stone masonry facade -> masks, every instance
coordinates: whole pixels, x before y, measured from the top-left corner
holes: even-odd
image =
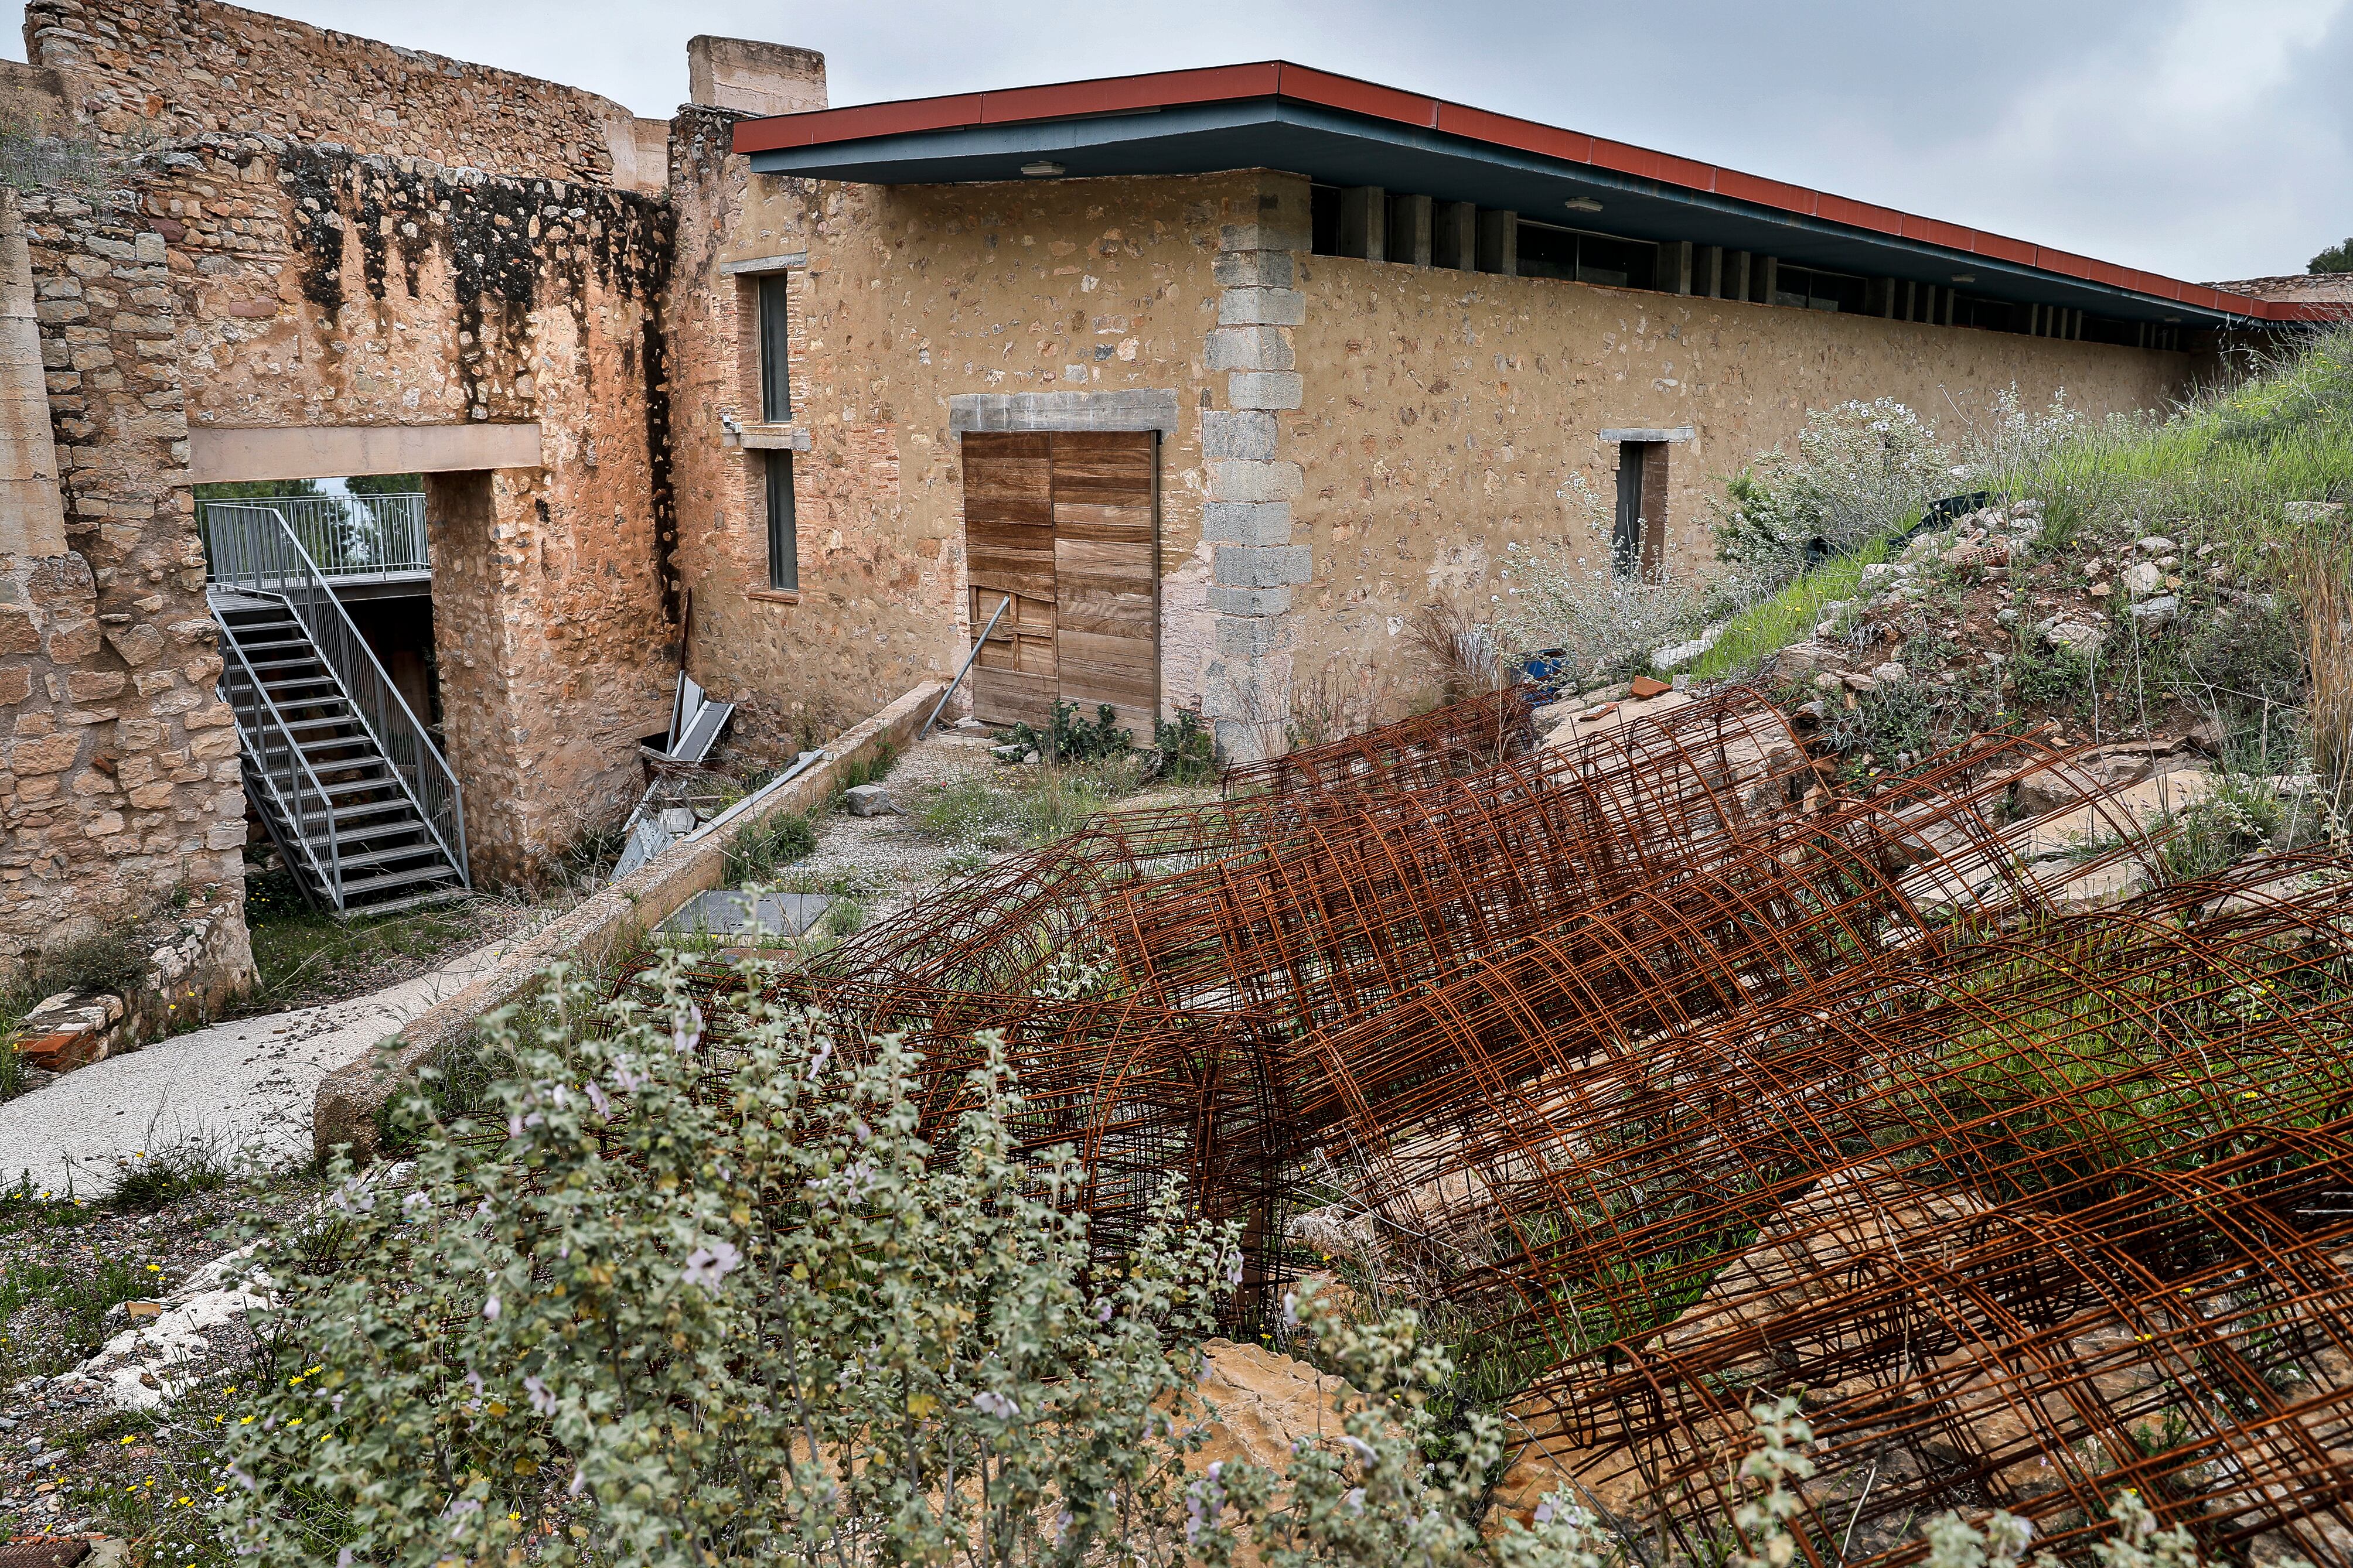
[[[640,784],[636,740],[660,729],[678,672],[741,704],[744,732],[780,747],[810,744],[960,665],[971,639],[961,440],[974,429],[1119,428],[1157,433],[1159,712],[1198,711],[1236,757],[1281,748],[1298,729],[1303,692],[1352,688],[1363,723],[1414,696],[1398,637],[1423,603],[1501,598],[1507,551],[1587,543],[1563,496],[1608,487],[1613,428],[1688,430],[1668,459],[1668,559],[1701,563],[1708,489],[1827,403],[1881,395],[1968,409],[2010,384],[2036,403],[2062,387],[2087,413],[2160,405],[2194,368],[2187,355],[1313,253],[1309,182],[1281,171],[882,187],[751,174],[731,140],[744,116],[823,107],[822,57],[783,46],[699,37],[689,47],[692,102],[658,121],[580,90],[200,0],[28,0],[29,67],[0,68],[0,105],[112,159],[111,192],[39,189],[0,215],[0,486],[53,485],[58,509],[0,529],[0,963],[111,926],[170,931],[175,910],[237,925],[246,817],[191,483],[272,437],[494,431],[497,461],[446,462],[426,478],[439,695],[477,880],[526,879],[626,810]],[[762,406],[760,299],[781,279],[790,409]],[[797,579],[771,582],[766,479],[790,463]],[[221,935],[203,962],[234,969],[243,949]]]
[[[327,143],[503,175],[548,177],[593,184],[659,189],[661,122],[645,122],[651,138],[622,105],[580,89],[204,0],[28,0],[24,27],[29,60],[64,74],[74,85],[73,112],[102,133],[185,137],[208,132],[255,132],[302,142]],[[641,141],[649,142],[650,181],[637,178]]]
[[[24,197],[48,404],[66,500],[66,552],[0,557],[0,710],[9,724],[5,772],[0,772],[0,962],[14,952],[95,937],[111,928],[147,923],[194,900],[242,891],[243,805],[236,729],[213,690],[220,670],[216,628],[204,602],[205,568],[185,482],[186,427],[171,351],[179,308],[163,239],[136,216],[57,194]]]
[[[1207,479],[1202,533],[1214,551],[1207,603],[1215,615],[1214,650],[1201,697],[1221,750],[1245,760],[1281,748],[1292,647],[1289,623],[1295,586],[1313,578],[1310,551],[1294,541],[1293,509],[1303,485],[1301,466],[1285,456],[1282,416],[1304,401],[1293,334],[1304,320],[1305,298],[1297,286],[1297,254],[1308,249],[1308,185],[1303,179],[1262,175],[1254,216],[1219,226],[1213,275],[1219,287],[1216,324],[1206,336],[1205,363],[1226,375],[1224,409],[1200,415]]]

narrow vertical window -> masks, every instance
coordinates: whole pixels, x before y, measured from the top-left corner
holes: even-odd
[[[788,376],[788,337],[786,310],[788,274],[777,273],[760,276],[757,289],[763,421],[769,423],[789,423],[792,418]]]
[[[1633,576],[1641,563],[1642,551],[1643,479],[1642,444],[1630,441],[1620,443],[1620,455],[1616,475],[1616,503],[1612,545],[1612,563],[1619,576]]]
[[[786,449],[765,452],[769,587],[776,590],[797,591],[797,548],[793,485],[792,453]]]

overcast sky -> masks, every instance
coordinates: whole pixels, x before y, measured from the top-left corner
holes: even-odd
[[[279,14],[586,87],[665,119],[686,92],[684,42],[702,32],[769,39],[823,50],[835,104],[1280,57],[2201,281],[2300,271],[2312,253],[2353,233],[2353,0],[1972,0],[1968,5],[1878,0],[1195,0],[1150,5],[1110,0],[849,0],[806,6],[740,0],[276,0]],[[22,0],[0,0],[10,51],[21,57]]]

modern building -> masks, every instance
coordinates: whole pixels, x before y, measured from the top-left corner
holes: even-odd
[[[1492,595],[1514,548],[1624,552],[1651,570],[1703,570],[1715,487],[1823,405],[1883,395],[1961,418],[2006,388],[2098,411],[2159,405],[2201,374],[2224,340],[2319,319],[2319,307],[2239,296],[1561,130],[1280,63],[830,110],[821,57],[782,46],[700,37],[689,48],[690,104],[652,121],[591,93],[199,0],[29,0],[26,66],[0,68],[0,101],[41,160],[0,195],[0,959],[180,909],[193,889],[237,911],[249,808],[325,897],[354,905],[531,874],[628,807],[681,668],[778,744],[822,735],[955,668],[987,627],[976,699],[984,717],[1043,719],[1054,700],[1110,704],[1134,728],[1196,708],[1237,753],[1268,746],[1306,708],[1360,723],[1411,698],[1400,630],[1424,603]],[[342,509],[334,546],[281,507],[199,512],[194,488],[420,473],[420,500]]]

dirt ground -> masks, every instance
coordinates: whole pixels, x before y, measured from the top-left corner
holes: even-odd
[[[210,1539],[199,1524],[221,1481],[206,1469],[195,1427],[213,1419],[248,1362],[251,1340],[240,1331],[214,1334],[206,1384],[158,1416],[118,1411],[97,1389],[65,1375],[131,1322],[125,1303],[160,1300],[197,1268],[239,1244],[240,1215],[311,1198],[315,1184],[304,1176],[252,1184],[215,1170],[180,1173],[145,1184],[140,1201],[158,1205],[150,1213],[23,1192],[0,1194],[0,1541],[58,1535],[148,1537],[153,1547]]]

